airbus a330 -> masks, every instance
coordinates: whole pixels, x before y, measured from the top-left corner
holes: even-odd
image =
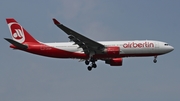
[[[10,47],[14,49],[16,49],[35,54],[48,57],[57,58],[70,58],[84,60],[86,65],[88,65],[87,69],[90,71],[98,66],[96,64],[97,60],[100,60],[105,61],[105,63],[110,65],[111,66],[122,66],[123,60],[123,58],[128,57],[147,57],[151,56],[154,57],[153,63],[157,63],[157,56],[165,54],[170,52],[175,49],[167,43],[166,42],[151,40],[143,40],[121,41],[95,41],[76,32],[69,28],[65,26],[55,19],[53,19],[54,24],[63,31],[67,34],[71,42],[48,43],[44,43],[37,40],[30,35],[15,19],[11,18],[7,18],[6,20],[11,33],[12,39],[6,38],[4,39],[11,43]]]

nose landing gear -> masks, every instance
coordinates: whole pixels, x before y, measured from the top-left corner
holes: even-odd
[[[157,56],[154,56],[154,58],[153,62],[156,63],[157,63]]]

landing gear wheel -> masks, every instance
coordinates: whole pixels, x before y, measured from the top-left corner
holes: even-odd
[[[157,60],[155,59],[152,61],[155,63],[157,63]]]
[[[154,56],[154,58],[153,62],[156,63],[157,63],[157,56]]]
[[[87,59],[85,62],[86,65],[89,65],[89,61]]]
[[[86,68],[90,71],[93,69],[91,68],[93,67],[89,66]]]
[[[93,68],[96,68],[97,66],[94,62],[92,65]]]

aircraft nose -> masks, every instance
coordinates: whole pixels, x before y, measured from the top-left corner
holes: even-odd
[[[169,46],[169,52],[173,51],[174,49],[174,47],[173,46]]]

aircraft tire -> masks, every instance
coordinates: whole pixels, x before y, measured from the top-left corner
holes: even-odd
[[[85,64],[88,65],[89,65],[89,61],[87,60],[85,60]]]
[[[93,69],[91,68],[93,67],[89,66],[86,68],[90,71]]]
[[[152,61],[155,63],[157,63],[157,60],[155,59]]]
[[[94,62],[92,65],[93,68],[96,68],[97,66]]]

